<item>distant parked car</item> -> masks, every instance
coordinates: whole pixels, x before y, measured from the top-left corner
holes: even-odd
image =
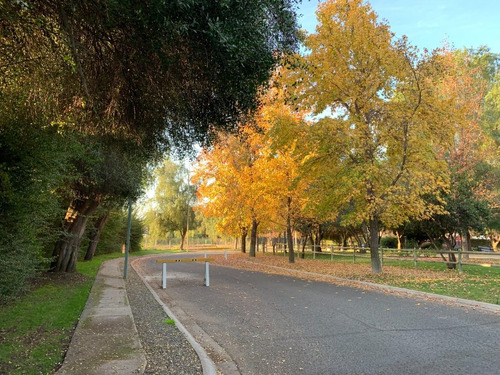
[[[493,249],[490,247],[482,246],[478,246],[478,251],[487,252],[493,252]]]

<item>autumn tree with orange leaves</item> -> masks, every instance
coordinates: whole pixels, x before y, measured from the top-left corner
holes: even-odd
[[[262,99],[263,104],[250,122],[241,125],[238,134],[220,134],[218,143],[210,149],[205,149],[200,156],[192,181],[197,183],[198,209],[206,216],[219,218],[218,227],[224,233],[241,236],[241,251],[245,252],[245,240],[249,230],[251,235],[250,256],[255,256],[257,233],[259,226],[269,229],[286,228],[288,241],[290,263],[294,261],[292,234],[293,223],[303,205],[304,197],[300,190],[305,185],[295,182],[298,176],[298,167],[293,156],[294,144],[284,144],[275,140],[283,131],[287,131],[302,120],[299,115],[293,113],[278,96],[278,91],[274,89],[268,92],[266,97]]]

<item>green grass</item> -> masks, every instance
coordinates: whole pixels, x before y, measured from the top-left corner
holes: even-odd
[[[175,325],[175,321],[172,319],[165,319],[164,324],[167,325]]]
[[[418,262],[418,270],[429,270],[439,272],[443,277],[432,280],[421,279],[409,280],[388,280],[390,286],[391,285],[443,295],[495,304],[499,304],[500,300],[500,267],[484,267],[480,265],[462,265],[463,271],[461,275],[458,270],[449,270],[443,262]],[[383,265],[390,266],[395,266],[409,269],[414,267],[413,262],[386,260]]]
[[[0,307],[0,374],[52,374],[57,366],[62,362],[65,349],[69,343],[72,332],[83,310],[98,270],[102,262],[123,256],[123,254],[117,253],[97,256],[90,262],[77,262],[77,274],[58,275],[52,275],[47,280],[39,282],[30,292],[7,304]],[[166,253],[171,251],[146,250],[132,253],[130,257]]]

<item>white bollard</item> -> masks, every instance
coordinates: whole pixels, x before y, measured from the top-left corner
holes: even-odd
[[[209,262],[205,262],[205,286],[209,286],[210,282],[209,277]]]
[[[167,273],[167,264],[165,263],[163,263],[162,278],[162,288],[165,289],[166,289]]]

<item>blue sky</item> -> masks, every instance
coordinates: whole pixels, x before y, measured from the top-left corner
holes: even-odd
[[[500,53],[500,0],[371,0],[370,3],[380,19],[386,19],[389,23],[393,32],[399,37],[407,35],[411,44],[420,48],[433,49],[440,46],[445,38],[454,48],[471,47],[478,47],[486,44],[493,52]],[[304,15],[299,18],[302,27],[310,32],[314,32],[316,21],[315,11],[319,0],[302,0],[298,13]]]

